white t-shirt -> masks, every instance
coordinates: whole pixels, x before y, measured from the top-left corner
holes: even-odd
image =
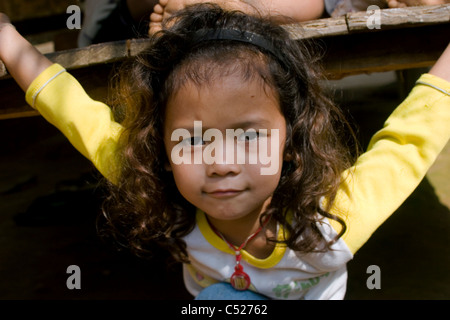
[[[241,263],[245,271],[250,277],[251,281],[250,290],[274,299],[343,299],[346,291],[347,276],[346,263],[354,257],[343,240],[339,239],[328,252],[303,254],[292,250],[281,244],[277,244],[271,255],[264,259],[257,259],[243,249]],[[184,264],[184,281],[189,292],[195,296],[204,288],[214,283],[221,282],[229,282],[236,263],[235,254],[229,247],[227,243],[211,229],[203,212],[197,211],[197,224],[194,230],[184,238],[187,244],[188,252],[191,264]],[[326,218],[318,226],[327,241],[334,239],[337,233],[329,224]],[[284,232],[283,227],[278,227],[278,239],[282,239]]]

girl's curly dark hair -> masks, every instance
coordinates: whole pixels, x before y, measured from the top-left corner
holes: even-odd
[[[263,216],[270,214],[290,232],[284,243],[294,250],[305,252],[329,249],[332,242],[326,243],[316,224],[324,217],[336,220],[342,225],[341,236],[347,227],[342,219],[328,213],[340,183],[342,172],[351,165],[353,159],[342,137],[351,129],[340,110],[327,98],[320,86],[321,72],[315,67],[317,58],[310,53],[305,41],[291,40],[286,30],[264,19],[237,12],[224,11],[217,6],[203,4],[190,7],[173,16],[161,32],[151,39],[148,49],[132,62],[124,64],[117,79],[117,101],[115,110],[125,129],[120,142],[119,156],[121,163],[121,171],[116,184],[110,184],[110,193],[103,208],[105,229],[120,243],[142,257],[150,256],[157,247],[167,248],[178,261],[188,262],[186,247],[183,237],[190,233],[195,225],[195,208],[183,198],[176,188],[172,174],[164,169],[168,161],[163,140],[164,110],[169,97],[188,80],[200,85],[212,80],[226,70],[238,70],[246,77],[258,77],[277,92],[281,110],[286,120],[287,134],[285,149],[286,161],[283,165],[281,178],[270,205]],[[279,50],[278,58],[249,43],[227,40],[207,41],[192,43],[192,34],[201,29],[221,29],[225,28],[255,33],[263,36]],[[327,207],[321,207],[322,198],[327,199]],[[293,219],[288,221],[288,212]]]

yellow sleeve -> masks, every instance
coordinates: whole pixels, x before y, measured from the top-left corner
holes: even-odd
[[[359,157],[355,165],[344,173],[344,181],[339,190],[331,212],[344,218],[348,229],[342,237],[353,254],[366,242],[374,231],[397,209],[416,188],[448,141],[450,137],[450,97],[431,87],[417,84],[406,99],[390,116],[385,123],[384,127],[373,136],[366,152]],[[450,83],[444,80],[429,74],[423,74],[420,80],[450,92]],[[337,231],[341,227],[334,220],[329,221]]]
[[[68,73],[64,71],[63,67],[57,64],[53,64],[38,76],[31,84],[26,93],[26,102],[36,108],[45,119],[59,129],[69,140],[74,147],[93,163],[104,176],[113,182],[118,170],[116,152],[118,140],[122,131],[121,125],[115,122],[110,108],[103,103],[91,99],[76,79]]]

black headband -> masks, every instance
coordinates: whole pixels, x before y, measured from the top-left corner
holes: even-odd
[[[281,54],[277,48],[273,45],[271,41],[261,35],[252,32],[246,31],[242,31],[234,29],[200,29],[193,33],[191,38],[193,46],[204,41],[219,40],[228,40],[237,41],[254,45],[268,52],[275,58],[284,66],[285,64]]]

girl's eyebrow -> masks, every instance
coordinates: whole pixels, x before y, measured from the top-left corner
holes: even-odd
[[[259,128],[261,127],[266,128],[270,125],[270,121],[266,120],[268,119],[259,118],[259,119],[250,120],[237,123],[231,128],[229,129],[236,129],[240,128],[242,129]]]
[[[258,119],[250,120],[234,123],[225,129],[230,129],[234,130],[239,129],[244,129],[268,128],[270,125],[270,121],[260,118]],[[178,129],[184,129],[188,131],[189,133],[193,134],[194,132],[194,124],[193,122],[189,124],[186,123],[186,125],[182,124],[173,126],[172,127],[173,130]],[[209,129],[217,129],[217,128],[206,126],[202,123],[202,130],[203,132]]]

